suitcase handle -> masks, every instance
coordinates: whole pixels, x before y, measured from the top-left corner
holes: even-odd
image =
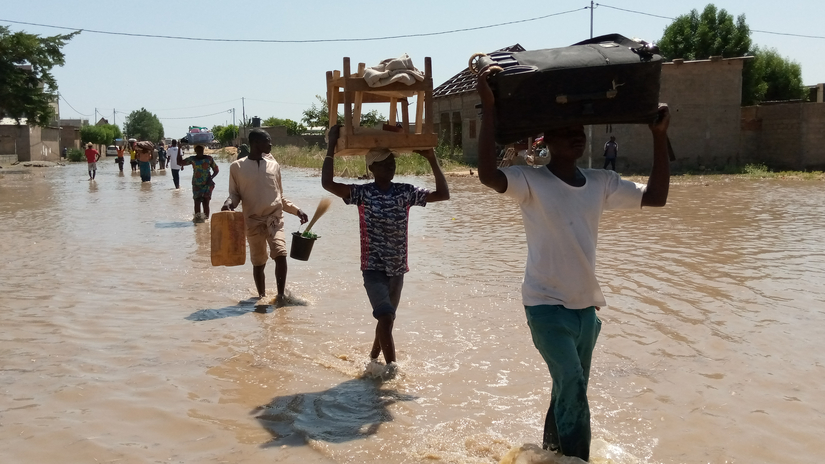
[[[468,67],[469,71],[473,74],[479,74],[482,70],[488,66],[496,63],[489,55],[482,53],[476,53],[471,56],[469,60]]]

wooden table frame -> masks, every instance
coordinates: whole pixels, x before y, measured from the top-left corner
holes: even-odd
[[[357,73],[351,73],[350,57],[343,57],[343,71],[330,71],[326,72],[327,88],[327,98],[330,128],[338,123],[338,105],[344,104],[344,119],[336,149],[336,155],[363,155],[373,148],[388,148],[397,152],[407,152],[433,148],[438,144],[438,138],[434,131],[432,110],[433,86],[431,57],[425,57],[425,79],[410,85],[395,83],[380,87],[370,87],[364,79],[365,63],[359,63]],[[362,107],[363,103],[389,103],[389,113],[388,126],[396,127],[397,110],[400,103],[402,118],[400,132],[387,131],[359,132]],[[408,108],[410,96],[416,96],[416,108],[414,132],[410,132],[411,127]]]

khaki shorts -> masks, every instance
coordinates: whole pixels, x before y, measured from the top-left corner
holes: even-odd
[[[270,250],[269,256],[273,259],[280,256],[288,256],[285,239],[285,234],[283,228],[279,229],[273,238],[268,232],[269,228],[259,227],[253,233],[247,232],[247,239],[250,251],[250,260],[253,266],[258,266],[265,265],[267,261],[267,243]]]
[[[88,170],[96,170],[97,166],[97,163],[95,162],[90,162],[92,163],[87,163],[88,167]]]

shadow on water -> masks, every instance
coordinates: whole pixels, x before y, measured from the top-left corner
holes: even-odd
[[[324,391],[276,397],[269,404],[255,408],[250,412],[274,438],[261,446],[265,448],[276,446],[305,446],[310,439],[331,443],[342,443],[366,438],[377,433],[382,423],[393,421],[393,417],[387,408],[398,401],[415,401],[418,397],[401,394],[394,389],[382,389],[382,382],[373,379],[361,378],[349,380]]]
[[[272,311],[272,305],[255,305],[261,299],[257,298],[250,298],[238,302],[238,304],[217,309],[202,309],[196,311],[183,319],[197,322],[204,321],[215,320],[224,318],[240,316],[254,312],[255,313],[264,314]]]
[[[180,221],[176,222],[155,222],[155,228],[161,229],[172,228],[179,228],[194,227],[196,224],[191,221]]]

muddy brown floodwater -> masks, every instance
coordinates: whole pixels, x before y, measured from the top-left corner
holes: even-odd
[[[172,190],[171,173],[160,172],[146,185],[131,173],[121,176],[108,158],[91,183],[82,163],[57,168],[2,169],[0,177],[0,462],[235,463],[282,462],[323,463],[496,463],[511,447],[539,442],[551,386],[546,367],[531,342],[519,297],[526,248],[519,210],[508,199],[482,188],[475,178],[450,178],[452,200],[411,210],[410,264],[395,330],[400,369],[398,378],[384,383],[361,378],[375,327],[360,277],[357,210],[338,201],[313,229],[320,235],[308,262],[290,260],[288,288],[307,303],[255,313],[251,265],[228,268],[211,267],[209,224],[193,224],[189,169],[183,172],[182,191]],[[601,226],[597,268],[609,305],[599,313],[604,323],[594,360],[589,391],[597,450],[593,462],[636,463],[812,463],[822,461],[825,370],[825,190],[823,182],[674,178],[667,208],[605,213]],[[310,214],[325,193],[315,172],[285,168],[283,173],[286,195]],[[216,211],[226,196],[228,165],[222,162],[212,207]],[[287,232],[299,229],[297,217],[287,216]],[[431,178],[399,179],[432,187]],[[273,265],[267,266],[268,286],[274,287]]]

